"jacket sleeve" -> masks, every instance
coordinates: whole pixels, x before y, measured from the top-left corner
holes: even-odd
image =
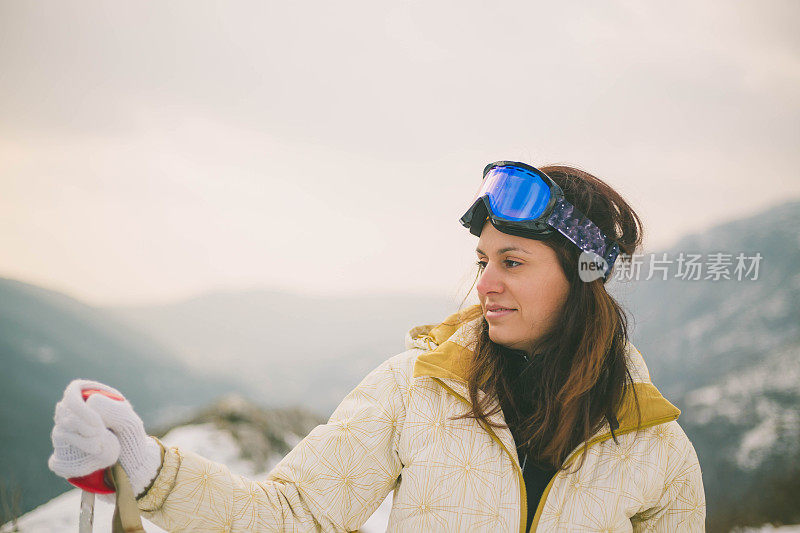
[[[396,484],[402,468],[397,451],[399,436],[405,418],[404,389],[393,357],[368,374],[357,387],[346,396],[326,424],[318,426],[295,447],[268,475],[266,481],[254,481],[231,473],[228,468],[189,451],[174,447],[167,449],[161,470],[149,490],[137,500],[142,517],[169,531],[349,531],[358,529],[370,516]]]
[[[633,532],[655,532],[659,533],[688,532],[705,532],[706,504],[701,469],[694,447],[682,431],[684,442],[677,448],[683,450],[683,460],[677,462],[674,469],[668,469],[664,490],[657,505],[645,513],[637,520],[633,520]]]

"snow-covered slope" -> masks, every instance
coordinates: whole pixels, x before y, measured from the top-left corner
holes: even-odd
[[[694,426],[730,424],[738,428],[740,437],[732,444],[731,453],[739,467],[746,470],[756,469],[772,454],[792,454],[798,445],[797,438],[800,433],[800,353],[800,342],[794,342],[763,355],[761,361],[755,361],[747,372],[726,374],[720,380],[691,392],[684,397],[685,412],[682,419]]]
[[[766,525],[759,528],[748,528],[742,529],[737,531],[737,533],[800,533],[800,525],[792,525],[778,526]]]
[[[633,340],[644,356],[655,384],[682,411],[679,421],[696,448],[701,464],[708,507],[707,529],[712,533],[726,532],[743,525],[757,526],[767,522],[797,523],[800,518],[800,336],[800,202],[794,201],[775,207],[751,217],[734,221],[683,239],[665,254],[673,259],[683,252],[709,255],[720,252],[762,256],[757,279],[704,280],[652,279],[618,287],[618,294],[634,317]]]

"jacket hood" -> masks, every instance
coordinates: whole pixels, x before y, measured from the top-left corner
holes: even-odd
[[[451,315],[438,325],[426,325],[414,327],[407,333],[405,341],[406,349],[419,348],[427,351],[418,357],[414,365],[413,376],[418,377],[422,376],[466,382],[468,363],[473,355],[476,342],[476,333],[482,319],[482,311],[480,305],[475,305]],[[675,420],[680,416],[680,410],[668,401],[652,383],[646,364],[640,352],[628,341],[626,356],[627,365],[633,379],[633,384],[639,404],[642,428]],[[617,412],[619,427],[614,430],[615,435],[637,430],[636,404],[632,394],[626,394],[620,407]],[[610,432],[602,431],[590,441],[595,442],[612,436]]]

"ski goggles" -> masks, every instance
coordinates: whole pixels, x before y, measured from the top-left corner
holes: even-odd
[[[565,199],[562,189],[546,174],[527,164],[509,161],[497,161],[486,166],[483,173],[483,181],[468,210],[459,220],[472,234],[479,236],[487,219],[500,231],[509,234],[540,240],[545,239],[557,231],[585,252],[592,255],[592,260],[604,271],[604,282],[608,278],[620,250],[618,244],[609,239],[596,225]]]

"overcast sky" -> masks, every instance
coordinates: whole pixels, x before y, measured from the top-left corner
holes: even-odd
[[[647,251],[669,246],[678,237],[800,195],[800,2],[699,2],[588,1],[584,2],[349,2],[57,1],[5,0],[0,9],[0,274],[60,290],[93,304],[159,303],[216,288],[277,288],[315,294],[362,294],[377,291],[456,294],[474,277],[475,238],[457,222],[479,185],[484,164],[501,159],[572,164],[597,175],[622,192],[645,221]]]

